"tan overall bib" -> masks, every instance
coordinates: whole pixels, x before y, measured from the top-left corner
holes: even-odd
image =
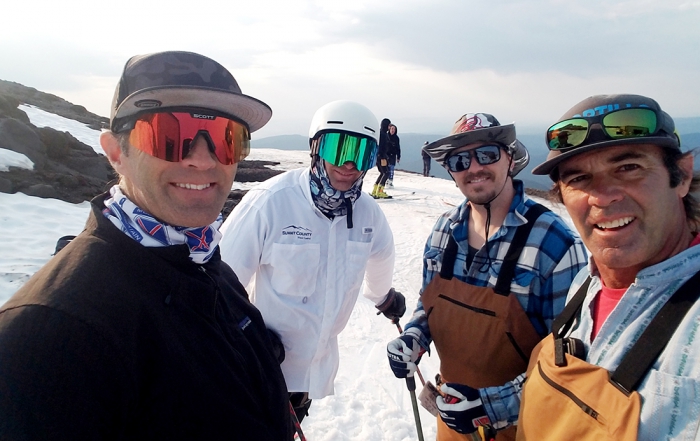
[[[672,296],[651,321],[639,338],[627,352],[613,374],[602,367],[591,364],[568,353],[562,341],[580,315],[590,281],[590,277],[567,304],[562,314],[553,321],[552,332],[533,351],[528,369],[528,377],[522,392],[517,441],[554,441],[564,440],[599,441],[637,441],[642,402],[637,388],[663,350],[689,309],[700,297],[700,272],[689,280]]]
[[[510,286],[515,270],[515,266],[534,222],[547,209],[537,204],[526,212],[527,223],[519,227],[505,259],[495,288],[473,286],[454,278],[452,273],[457,251],[457,245],[451,234],[443,256],[440,275],[435,277],[420,296],[428,318],[429,329],[441,362],[440,374],[444,382],[454,382],[476,388],[504,385],[526,371],[530,353],[542,338],[536,331],[516,297],[510,293]],[[437,441],[461,441],[471,439],[466,435],[460,434],[446,426],[438,415]],[[515,440],[515,427],[498,432],[497,441]]]

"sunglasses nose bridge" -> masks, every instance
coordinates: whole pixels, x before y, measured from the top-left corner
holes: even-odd
[[[196,142],[197,139],[201,137],[205,142],[206,143],[208,148],[211,153],[215,153],[216,149],[216,148],[210,134],[208,130],[202,129],[201,129],[194,135],[192,143]]]
[[[603,127],[600,122],[595,122],[590,125],[586,143],[587,142],[599,142],[608,140]]]

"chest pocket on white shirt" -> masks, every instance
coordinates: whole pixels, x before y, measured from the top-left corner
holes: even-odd
[[[352,241],[348,241],[346,244],[347,260],[347,268],[343,271],[348,279],[349,284],[348,289],[353,290],[359,289],[364,277],[365,270],[369,257],[371,251],[372,243],[368,243]]]
[[[281,294],[299,296],[310,296],[315,289],[320,258],[320,244],[284,244],[274,243],[272,247],[271,259],[270,263],[273,268],[271,283],[274,290]]]

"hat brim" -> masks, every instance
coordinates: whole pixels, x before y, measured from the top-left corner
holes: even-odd
[[[170,85],[166,87],[155,87],[141,90],[130,95],[122,101],[114,114],[113,123],[121,119],[141,113],[145,111],[169,108],[186,107],[209,109],[230,115],[246,123],[251,133],[261,128],[271,119],[272,111],[268,105],[261,101],[247,95],[224,91],[205,88],[179,87]]]
[[[471,144],[482,142],[496,142],[507,146],[512,144],[516,139],[516,133],[514,124],[503,125],[490,127],[468,131],[448,136],[435,141],[423,147],[426,152],[439,163],[443,163],[452,151],[460,147]]]
[[[678,145],[672,138],[656,136],[654,137],[648,137],[630,138],[615,140],[604,141],[569,150],[565,152],[550,151],[546,161],[533,168],[531,173],[535,175],[550,175],[551,179],[551,174],[560,163],[570,158],[593,150],[610,147],[618,146],[628,144],[652,144],[667,148],[679,149]]]

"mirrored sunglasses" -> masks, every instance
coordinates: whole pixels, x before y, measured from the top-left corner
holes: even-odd
[[[450,156],[446,159],[445,168],[452,172],[459,172],[468,170],[471,164],[472,157],[475,157],[477,162],[481,165],[487,165],[495,163],[499,161],[501,156],[501,147],[496,145],[485,145],[476,148],[460,152]]]
[[[202,136],[206,141],[210,149],[222,164],[229,165],[242,161],[250,152],[250,137],[248,129],[245,125],[235,120],[202,112],[163,112],[142,115],[135,122],[130,134],[129,141],[132,146],[154,157],[171,162],[179,162],[188,156],[195,138]]]
[[[589,136],[592,125],[598,123],[606,137],[613,140],[651,136],[656,134],[659,127],[657,114],[654,110],[646,108],[626,108],[593,117],[586,117],[574,118],[562,121],[550,127],[546,134],[546,141],[550,150],[558,150],[562,151],[579,146],[585,143]]]

